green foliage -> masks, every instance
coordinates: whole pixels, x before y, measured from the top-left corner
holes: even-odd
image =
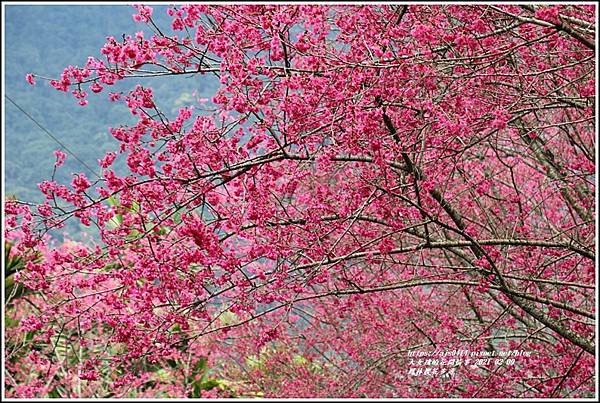
[[[24,259],[22,257],[17,255],[11,256],[11,252],[13,245],[10,241],[5,241],[5,245],[4,260],[5,279],[24,267],[25,263]]]
[[[19,283],[15,283],[15,274],[24,268],[27,262],[26,258],[22,256],[14,254],[11,255],[13,244],[9,241],[5,241],[4,260],[4,273],[5,303],[8,303],[11,299],[20,297],[24,295],[29,291],[26,287]],[[40,263],[42,259],[41,254],[36,252],[31,259],[35,263]]]
[[[220,390],[227,391],[230,396],[235,397],[235,392],[228,381],[224,379],[210,377],[210,370],[208,366],[208,357],[200,357],[193,366],[187,379],[187,383],[191,385],[191,391],[188,397],[195,398],[202,398],[202,391],[208,391],[218,387]]]

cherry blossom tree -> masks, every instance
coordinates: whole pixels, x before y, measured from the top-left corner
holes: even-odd
[[[137,123],[109,129],[121,147],[100,158],[101,179],[75,174],[70,185],[49,180],[38,185],[48,200],[35,208],[10,200],[5,201],[5,236],[11,248],[4,260],[14,263],[15,286],[7,290],[7,316],[15,324],[7,330],[7,389],[10,396],[154,396],[403,397],[588,397],[594,394],[595,340],[595,6],[591,5],[186,5],[169,7],[174,35],[155,24],[152,7],[137,6],[134,19],[155,33],[109,38],[103,48],[82,67],[70,66],[49,84],[85,105],[91,93],[108,93],[109,101],[124,102]],[[140,78],[180,75],[199,86],[211,75],[221,84],[210,103],[181,108],[174,117]],[[88,244],[69,242],[54,247],[44,233],[72,218],[99,230],[100,241]],[[487,362],[418,363],[415,352],[442,355],[462,350],[496,358],[509,351],[525,352],[501,363]],[[125,158],[130,173],[120,177],[112,167],[116,158]],[[133,83],[128,93],[109,92],[112,85],[121,80]],[[410,368],[428,365],[423,374]]]

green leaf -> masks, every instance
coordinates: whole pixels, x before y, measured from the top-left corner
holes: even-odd
[[[171,378],[170,374],[164,369],[161,368],[155,373],[159,381],[164,382],[168,382]]]
[[[221,313],[220,317],[221,323],[225,326],[229,326],[237,323],[238,321],[238,316],[234,313],[228,310]]]
[[[14,282],[14,277],[15,273],[11,273],[8,277],[5,278],[5,303],[9,301],[9,299],[15,299],[27,294],[27,293],[32,292],[22,284]]]
[[[24,339],[24,343],[28,342],[32,340],[34,336],[37,331],[33,330],[35,331],[28,331],[25,335]]]
[[[6,328],[17,328],[20,323],[20,321],[9,316],[5,316],[5,324]]]
[[[123,216],[120,214],[115,214],[114,216],[109,219],[107,223],[110,228],[112,229],[116,228],[122,224],[123,222]]]
[[[5,278],[7,278],[17,271],[22,269],[25,265],[24,259],[20,256],[9,256],[13,246],[11,242],[7,241],[5,243],[4,265],[5,269]]]
[[[123,266],[119,263],[110,263],[106,265],[99,271],[108,272],[114,270],[119,270],[123,268]]]
[[[56,388],[54,389],[53,389],[48,393],[48,397],[53,398],[59,398],[63,397],[61,395]]]
[[[295,365],[299,366],[303,366],[307,364],[308,362],[308,361],[305,357],[301,356],[303,355],[295,354],[292,360]]]
[[[141,234],[140,233],[138,230],[135,229],[131,231],[130,232],[126,237],[126,240],[130,241],[138,239]]]
[[[111,196],[107,199],[107,203],[112,206],[118,206],[120,205],[119,201],[115,195]]]
[[[108,222],[109,227],[113,229],[118,227],[119,226],[123,223],[123,218],[122,214],[115,214]],[[111,206],[118,207],[120,206],[120,202],[117,197],[113,195],[114,196],[110,196],[107,200],[107,203]]]
[[[196,375],[202,374],[202,376],[201,380],[205,379],[205,378],[207,374],[207,368],[208,358],[206,357],[201,357],[195,364],[192,371],[192,379],[194,379]]]

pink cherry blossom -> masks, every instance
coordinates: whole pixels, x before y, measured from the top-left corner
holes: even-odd
[[[123,79],[130,89],[107,96],[131,114],[131,121],[107,129],[118,145],[98,157],[99,179],[75,172],[69,187],[54,176],[38,185],[45,202],[31,206],[16,200],[5,200],[5,229],[17,285],[7,305],[7,377],[8,398],[79,397],[472,398],[592,398],[595,391],[595,181],[595,9],[592,5],[444,4],[245,4],[186,4],[169,6],[165,28],[149,6],[136,6],[135,21],[149,27],[115,34],[82,67],[68,66],[49,84],[82,102]],[[150,86],[164,77],[186,80],[199,103],[177,109]],[[98,231],[97,239],[59,242],[46,234],[69,219]],[[204,103],[198,98],[209,76],[218,87]],[[59,174],[65,154],[57,152],[56,168]]]
[[[35,85],[34,76],[33,74],[27,74],[26,76],[26,80],[29,84],[33,86]]]

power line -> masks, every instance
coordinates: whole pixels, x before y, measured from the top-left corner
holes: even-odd
[[[5,93],[5,98],[9,101],[26,116],[33,122],[41,129],[54,141],[58,144],[66,151],[76,159],[80,164],[86,168],[95,176],[100,179],[101,177],[86,163],[82,160],[72,151],[63,143],[59,140],[47,129],[43,126],[34,118],[18,104],[10,97]]]

